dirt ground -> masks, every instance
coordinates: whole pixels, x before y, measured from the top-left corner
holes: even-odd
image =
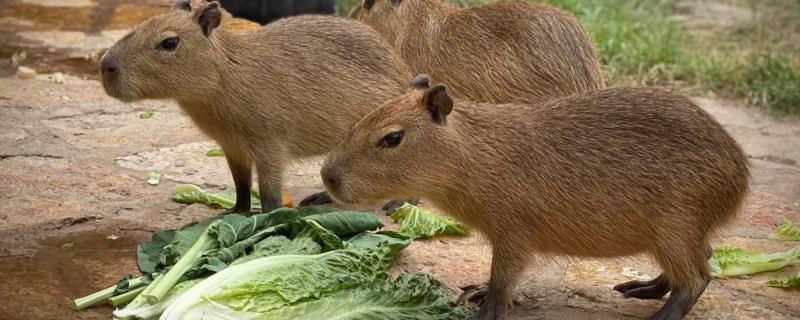
[[[124,273],[136,273],[135,245],[159,228],[173,228],[219,212],[197,205],[188,206],[170,202],[169,195],[178,183],[194,183],[213,191],[233,188],[224,159],[204,156],[214,143],[202,135],[171,101],[148,101],[126,104],[107,97],[96,79],[96,67],[88,58],[92,52],[108,46],[136,22],[163,9],[152,0],[89,1],[10,0],[0,2],[0,204],[0,319],[109,319],[109,306],[79,312],[70,310],[70,300],[113,283]],[[786,217],[800,223],[800,120],[775,118],[736,102],[697,98],[697,102],[715,117],[740,142],[753,161],[753,190],[739,219],[715,238],[715,245],[733,245],[755,250],[783,251],[799,243],[768,241],[765,236]],[[531,268],[528,278],[517,291],[512,319],[639,319],[652,313],[664,302],[625,299],[610,287],[630,279],[622,273],[624,267],[638,270],[643,277],[657,275],[659,271],[646,256],[616,260],[545,259]],[[767,279],[796,275],[800,264],[778,272],[713,281],[688,318],[695,319],[800,319],[800,293],[767,287]],[[461,239],[436,239],[417,242],[403,252],[394,271],[425,271],[444,281],[458,295],[461,286],[487,281],[491,251],[478,236]],[[295,165],[286,176],[286,187],[296,201],[322,188],[318,178],[319,158]],[[41,72],[35,79],[25,80],[17,77],[9,58],[16,51],[27,51],[29,58],[23,63]],[[151,169],[164,175],[161,184],[152,187],[145,182]],[[63,83],[52,82],[53,71],[67,74]],[[152,118],[140,119],[140,112],[155,111]],[[360,208],[377,212],[377,207]]]

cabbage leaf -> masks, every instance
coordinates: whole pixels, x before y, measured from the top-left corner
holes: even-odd
[[[800,229],[796,226],[788,219],[784,219],[784,222],[768,236],[768,239],[774,240],[793,241],[800,241]]]
[[[469,234],[469,229],[453,219],[448,217],[436,214],[427,209],[406,203],[395,210],[391,217],[394,221],[400,223],[400,233],[404,234],[414,239],[432,237],[439,234],[458,236],[465,236]]]
[[[709,268],[713,276],[734,276],[752,274],[762,272],[778,270],[792,263],[800,258],[800,244],[798,246],[785,252],[769,253],[750,251],[746,251],[740,248],[715,248],[713,257],[709,260]]]

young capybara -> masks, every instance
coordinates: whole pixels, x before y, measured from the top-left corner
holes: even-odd
[[[474,101],[498,103],[523,102],[542,102],[556,98],[604,87],[600,66],[592,43],[585,29],[575,17],[551,6],[523,1],[503,1],[467,8],[454,7],[441,0],[362,0],[361,4],[352,10],[350,16],[371,25],[392,44],[414,73],[427,73],[436,81],[448,84],[448,89],[453,95]]]
[[[433,204],[483,233],[491,241],[493,252],[491,278],[485,303],[474,319],[502,319],[523,268],[533,253],[594,257],[613,257],[644,253],[652,254],[664,272],[650,281],[632,281],[614,287],[628,297],[656,300],[671,291],[668,301],[650,319],[681,319],[688,313],[710,280],[706,262],[710,256],[709,234],[736,215],[748,190],[749,163],[739,146],[715,120],[684,96],[653,88],[605,89],[558,99],[535,106],[520,104],[494,105],[453,100],[444,85],[429,86],[427,77],[419,76],[410,91],[392,99],[360,120],[328,156],[321,171],[327,190],[335,198],[347,203],[413,196],[430,199]]]
[[[221,22],[221,13],[217,2],[179,1],[170,12],[152,18],[137,26],[106,52],[101,61],[102,84],[109,95],[124,101],[147,99],[174,99],[203,132],[218,142],[223,150],[234,180],[237,195],[236,204],[231,212],[249,211],[252,170],[255,165],[263,212],[281,206],[281,182],[285,167],[290,160],[327,153],[355,122],[386,99],[403,91],[412,77],[404,63],[375,31],[359,22],[344,18],[317,16],[305,16],[283,19],[241,36],[236,36],[217,28]]]

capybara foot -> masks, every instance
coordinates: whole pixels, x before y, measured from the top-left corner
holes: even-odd
[[[648,281],[632,281],[623,283],[615,286],[613,289],[622,293],[623,293],[626,298],[651,299],[660,299],[670,291],[668,282],[665,275],[663,273],[657,277]]]
[[[299,206],[305,206],[320,205],[329,204],[333,202],[332,198],[328,194],[328,192],[321,192],[315,193],[307,197],[300,202]]]
[[[387,203],[383,205],[382,210],[387,214],[385,215],[390,215],[394,213],[395,210],[403,205],[407,202],[413,205],[416,205],[420,203],[419,199],[411,198],[410,199],[400,200],[391,200],[387,202]]]
[[[502,320],[506,319],[506,314],[508,307],[508,301],[497,296],[487,295],[484,300],[483,304],[479,311],[467,319],[471,320]]]
[[[463,292],[457,300],[457,305],[462,306],[466,305],[470,303],[477,303],[482,304],[484,300],[488,294],[488,284],[478,284],[466,286],[461,288]]]
[[[679,320],[684,318],[690,311],[705,288],[704,287],[694,293],[692,291],[685,289],[677,289],[673,290],[669,298],[662,308],[657,311],[654,315],[649,318],[651,320]]]

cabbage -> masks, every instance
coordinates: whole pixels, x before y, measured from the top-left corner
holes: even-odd
[[[315,255],[282,255],[260,258],[231,266],[209,277],[182,294],[165,310],[160,319],[185,319],[224,318],[237,319],[260,318],[260,314],[304,300],[313,299],[335,292],[386,279],[397,250],[386,244],[382,244],[377,247],[367,248],[348,248]]]
[[[469,229],[449,217],[438,215],[424,208],[406,203],[398,208],[392,213],[391,218],[396,222],[400,221],[400,233],[407,235],[413,239],[431,237],[440,234],[459,236],[464,236],[469,234]]]
[[[382,320],[386,319],[399,320],[460,320],[466,317],[462,310],[453,307],[448,295],[439,282],[424,274],[418,273],[402,275],[393,281],[371,283],[360,287],[342,290],[319,299],[306,301],[293,305],[258,314],[257,318],[262,319],[326,320],[363,320],[367,319]]]
[[[784,222],[768,236],[768,239],[775,240],[792,241],[796,241],[800,240],[800,228],[796,227],[792,223],[789,219],[784,219]]]
[[[712,275],[717,276],[736,276],[776,270],[780,269],[792,263],[800,258],[800,244],[796,247],[786,252],[772,253],[745,251],[740,248],[718,248],[714,249],[714,254],[709,261],[709,267]]]
[[[771,280],[767,283],[771,286],[789,289],[800,289],[800,270],[796,276],[796,277],[790,279],[778,280]]]

